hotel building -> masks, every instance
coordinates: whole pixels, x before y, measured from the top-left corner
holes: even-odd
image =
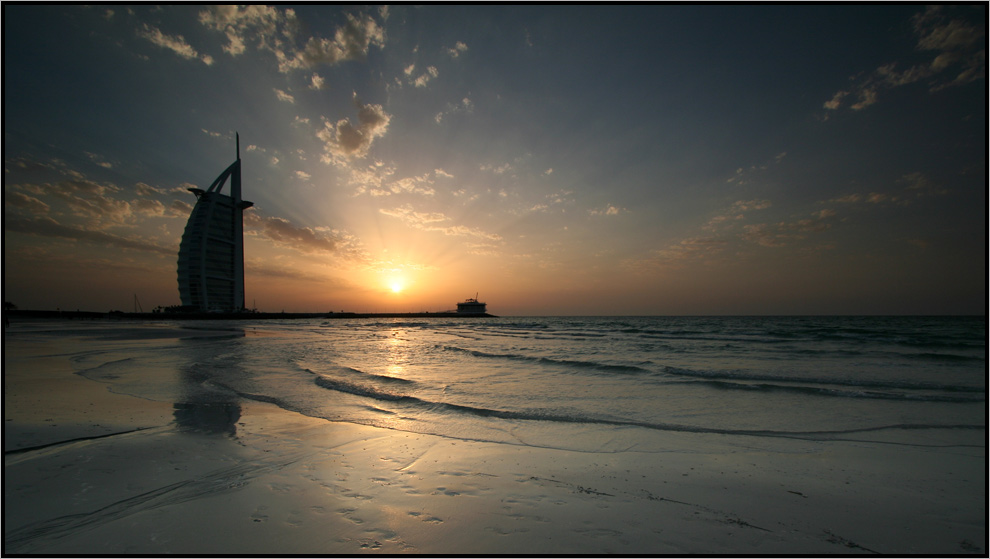
[[[239,137],[237,137],[237,160],[219,175],[207,190],[188,188],[196,196],[197,201],[184,230],[179,249],[177,272],[181,305],[202,312],[237,312],[245,309],[243,240],[243,211],[254,204],[241,199],[241,161],[239,155]],[[230,182],[229,196],[220,192],[229,178]]]

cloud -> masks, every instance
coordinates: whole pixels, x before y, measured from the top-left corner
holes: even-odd
[[[848,91],[839,91],[834,94],[832,99],[824,103],[824,108],[832,110],[838,109],[841,105],[842,100],[851,92]]]
[[[144,199],[133,200],[130,204],[132,211],[137,214],[149,217],[164,217],[166,214],[166,208],[164,204],[158,200]]]
[[[92,161],[97,165],[108,169],[113,167],[112,164],[104,160],[104,158],[100,155],[84,151],[84,154]]]
[[[274,89],[274,90],[279,101],[291,103],[295,103],[295,100],[293,96],[279,89]]]
[[[168,190],[162,188],[154,187],[142,182],[138,182],[135,186],[135,190],[139,196],[147,196],[164,195],[168,193]],[[185,190],[180,188],[177,192],[182,192]]]
[[[109,246],[121,249],[135,250],[173,256],[177,253],[177,247],[164,247],[138,239],[123,237],[97,230],[93,230],[63,225],[48,217],[29,219],[10,216],[4,218],[4,231],[64,239],[72,241],[81,241],[104,246]]]
[[[199,12],[199,22],[209,29],[223,33],[227,40],[223,51],[232,56],[243,54],[249,46],[274,54],[280,72],[287,73],[296,70],[305,70],[324,65],[334,65],[341,62],[364,60],[371,46],[384,47],[385,41],[384,29],[368,14],[347,14],[345,23],[335,28],[332,38],[313,36],[303,39],[299,32],[305,28],[298,19],[294,10],[261,5],[217,5]],[[314,74],[311,84],[311,88],[318,89],[322,86],[322,78]],[[381,18],[387,18],[387,9],[379,9]]]
[[[755,200],[733,202],[732,211],[747,211],[767,209],[773,205],[769,200]]]
[[[946,195],[950,191],[941,187],[932,182],[929,178],[922,173],[918,172],[914,172],[903,175],[896,182],[904,185],[909,194],[913,194],[917,198],[939,195]]]
[[[385,43],[384,31],[371,16],[366,14],[359,16],[348,14],[346,23],[336,29],[333,38],[310,37],[302,49],[290,55],[278,49],[275,53],[279,61],[279,70],[285,73],[293,70],[314,68],[319,65],[333,65],[343,61],[354,60],[364,60],[371,45],[383,47]]]
[[[438,77],[439,73],[438,69],[434,66],[429,66],[425,72],[410,82],[416,87],[426,87],[427,83],[432,79]]]
[[[830,112],[841,108],[847,97],[852,96],[856,101],[848,106],[853,110],[862,110],[878,102],[883,91],[927,80],[930,93],[950,87],[963,85],[985,77],[985,26],[973,21],[951,18],[947,6],[927,6],[924,12],[917,13],[912,19],[914,33],[917,38],[916,51],[931,53],[931,60],[899,69],[901,63],[897,61],[884,64],[862,78],[849,90],[838,91],[822,106]]]
[[[324,127],[317,132],[317,137],[324,142],[324,155],[322,159],[326,163],[342,164],[351,159],[365,157],[374,139],[383,136],[387,130],[391,115],[385,112],[381,105],[363,104],[354,96],[354,102],[358,112],[358,123],[356,127],[347,119],[341,119],[334,124],[324,118]]]
[[[173,200],[169,206],[169,210],[172,215],[177,216],[188,217],[191,213],[193,209],[193,205],[181,200]]]
[[[313,73],[311,78],[310,89],[319,90],[323,89],[324,78],[317,73]]]
[[[448,55],[454,58],[458,58],[462,53],[467,52],[468,46],[464,43],[460,41],[457,41],[454,47],[445,49]]]
[[[470,98],[464,97],[460,103],[447,103],[445,110],[438,113],[434,118],[435,122],[439,124],[443,119],[452,114],[465,113],[469,114],[473,113],[474,105]]]
[[[823,232],[831,228],[832,224],[829,220],[836,215],[835,211],[827,209],[812,213],[812,217],[789,222],[779,222],[775,224],[766,224],[744,225],[740,239],[768,247],[781,247],[806,238],[809,234]]]
[[[845,195],[838,198],[830,199],[829,202],[833,202],[837,203],[848,204],[857,203],[863,199],[863,195],[856,193],[852,193],[854,194]]]
[[[112,184],[100,184],[84,178],[61,181],[56,183],[46,183],[27,185],[19,185],[13,188],[27,189],[37,195],[57,199],[66,204],[75,216],[90,219],[90,226],[119,224],[124,222],[133,214],[129,203],[113,196],[122,189]]]
[[[137,32],[139,36],[148,40],[154,44],[172,51],[176,54],[187,59],[198,59],[208,66],[213,64],[213,58],[208,55],[201,55],[191,46],[185,40],[182,35],[172,36],[167,35],[157,28],[144,23]]]
[[[765,172],[773,166],[781,164],[787,155],[786,152],[782,152],[760,165],[751,165],[747,168],[740,167],[735,172],[726,182],[735,184],[740,186],[750,183],[754,174]]]
[[[4,190],[4,206],[14,208],[36,215],[46,215],[50,210],[50,206],[38,199],[19,192]],[[7,217],[5,216],[5,224]]]
[[[501,175],[514,170],[510,163],[506,163],[497,166],[493,164],[488,164],[482,165],[478,168],[482,171],[490,172],[497,175]]]
[[[433,188],[434,178],[429,172],[420,176],[403,178],[389,183],[389,188],[393,194],[406,193],[410,193],[428,196],[432,196],[436,193]]]
[[[151,186],[142,182],[136,183],[132,191],[110,183],[101,183],[87,179],[82,174],[66,169],[58,169],[60,173],[74,177],[63,181],[12,184],[5,187],[5,206],[13,210],[39,215],[51,215],[64,224],[70,217],[87,220],[83,228],[89,230],[105,229],[114,226],[134,224],[134,217],[187,217],[192,208],[189,204],[177,205],[174,200],[169,205],[157,198],[168,197],[178,194],[188,195],[184,187],[193,186],[187,184],[169,189]],[[137,199],[127,200],[122,197],[133,192]]]
[[[714,231],[729,222],[736,221],[744,219],[746,212],[762,210],[772,207],[772,203],[768,200],[752,199],[754,200],[742,200],[734,202],[729,208],[712,217],[703,228],[710,231]]]
[[[877,205],[892,203],[893,204],[906,205],[911,204],[914,199],[946,195],[951,191],[936,184],[924,174],[919,172],[913,172],[902,175],[894,183],[903,186],[902,190],[893,192],[874,191],[866,193],[852,193],[827,200],[827,203],[834,203],[846,205],[854,205],[862,203]]]
[[[308,227],[298,227],[282,217],[262,217],[256,212],[244,212],[244,223],[266,238],[273,242],[276,246],[287,247],[303,253],[337,253],[340,246],[338,240],[332,236]]]
[[[589,210],[589,214],[593,216],[611,216],[618,215],[623,212],[629,212],[629,210],[615,206],[610,204],[606,204],[606,206],[602,208]]]
[[[228,43],[222,47],[224,51],[234,57],[246,51],[246,43],[253,40],[260,49],[273,50],[282,47],[286,41],[291,39],[298,24],[293,10],[280,11],[275,7],[260,5],[218,5],[199,12],[199,22],[207,27],[224,33]]]
[[[711,236],[699,236],[687,238],[661,249],[653,251],[647,258],[626,261],[622,264],[628,268],[642,270],[660,267],[671,269],[681,269],[689,263],[707,260],[722,253],[728,245],[727,240]]]
[[[384,215],[397,218],[408,225],[421,230],[433,232],[439,232],[451,236],[463,236],[476,237],[493,241],[501,241],[501,236],[484,232],[480,230],[460,225],[446,225],[452,220],[441,213],[416,212],[409,205],[392,209],[380,208],[379,212]]]
[[[393,179],[396,169],[381,162],[376,162],[363,169],[352,169],[349,179],[350,183],[355,186],[355,196],[366,194],[376,197],[382,197],[403,194],[412,194],[424,196],[433,196],[436,192],[434,188],[437,178],[453,178],[453,176],[442,169],[436,169],[418,176]]]

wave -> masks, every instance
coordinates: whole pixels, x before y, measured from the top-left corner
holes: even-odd
[[[860,379],[799,377],[784,377],[771,375],[751,374],[717,371],[703,371],[664,366],[662,372],[679,377],[688,377],[712,381],[723,381],[748,386],[743,383],[752,382],[795,383],[895,390],[921,390],[951,392],[980,393],[985,393],[985,388],[981,387],[955,385],[923,381],[887,381]]]
[[[839,430],[799,431],[730,429],[657,422],[651,422],[565,414],[539,409],[512,411],[426,400],[410,395],[384,391],[319,375],[314,382],[322,388],[409,406],[425,412],[454,415],[468,415],[477,417],[509,420],[538,421],[578,424],[590,424],[645,428],[664,431],[750,436],[828,439],[836,436],[884,430],[953,429],[985,429],[985,425],[959,424],[899,424]],[[378,408],[368,408],[382,412],[389,412]]]
[[[915,354],[910,356],[917,359],[940,361],[956,361],[960,362],[979,361],[985,361],[985,357],[975,356],[969,356],[954,354],[926,352]]]
[[[789,385],[783,385],[764,383],[751,384],[716,380],[699,381],[715,388],[773,392],[788,392],[821,396],[849,398],[860,398],[890,400],[903,400],[927,402],[964,403],[975,403],[985,401],[985,397],[958,396],[869,391],[859,391],[809,386]]]
[[[557,365],[579,369],[591,369],[624,373],[651,373],[652,371],[633,365],[627,365],[607,364],[599,362],[557,359],[512,353],[499,354],[461,348],[454,346],[436,346],[446,351],[466,353],[475,357],[490,359],[502,359],[532,362],[548,365]]]
[[[335,367],[336,371],[345,374],[357,376],[364,378],[389,384],[410,385],[418,384],[415,381],[404,378],[365,372],[349,367]],[[323,375],[323,373],[319,373],[303,366],[303,371],[319,376]]]
[[[392,401],[422,401],[417,398],[401,394],[381,390],[374,387],[343,381],[339,379],[335,379],[321,375],[317,375],[315,382],[320,387],[340,392],[372,398],[377,400]]]

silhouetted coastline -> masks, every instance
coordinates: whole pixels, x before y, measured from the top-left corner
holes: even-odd
[[[253,312],[210,313],[194,312],[134,312],[112,311],[107,312],[50,310],[7,310],[5,316],[8,320],[18,319],[109,320],[156,320],[160,321],[177,320],[244,320],[331,319],[396,318],[494,318],[497,316],[487,313],[430,312],[382,313],[329,312],[321,313]]]

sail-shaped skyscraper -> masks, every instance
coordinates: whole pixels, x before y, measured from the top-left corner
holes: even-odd
[[[237,159],[218,176],[207,190],[188,188],[198,199],[185,228],[180,244],[177,270],[180,299],[183,306],[203,312],[237,312],[245,309],[243,239],[243,210],[252,206],[252,202],[241,200],[241,161],[239,155],[239,136],[236,136]],[[229,195],[220,193],[229,177],[230,181]]]

